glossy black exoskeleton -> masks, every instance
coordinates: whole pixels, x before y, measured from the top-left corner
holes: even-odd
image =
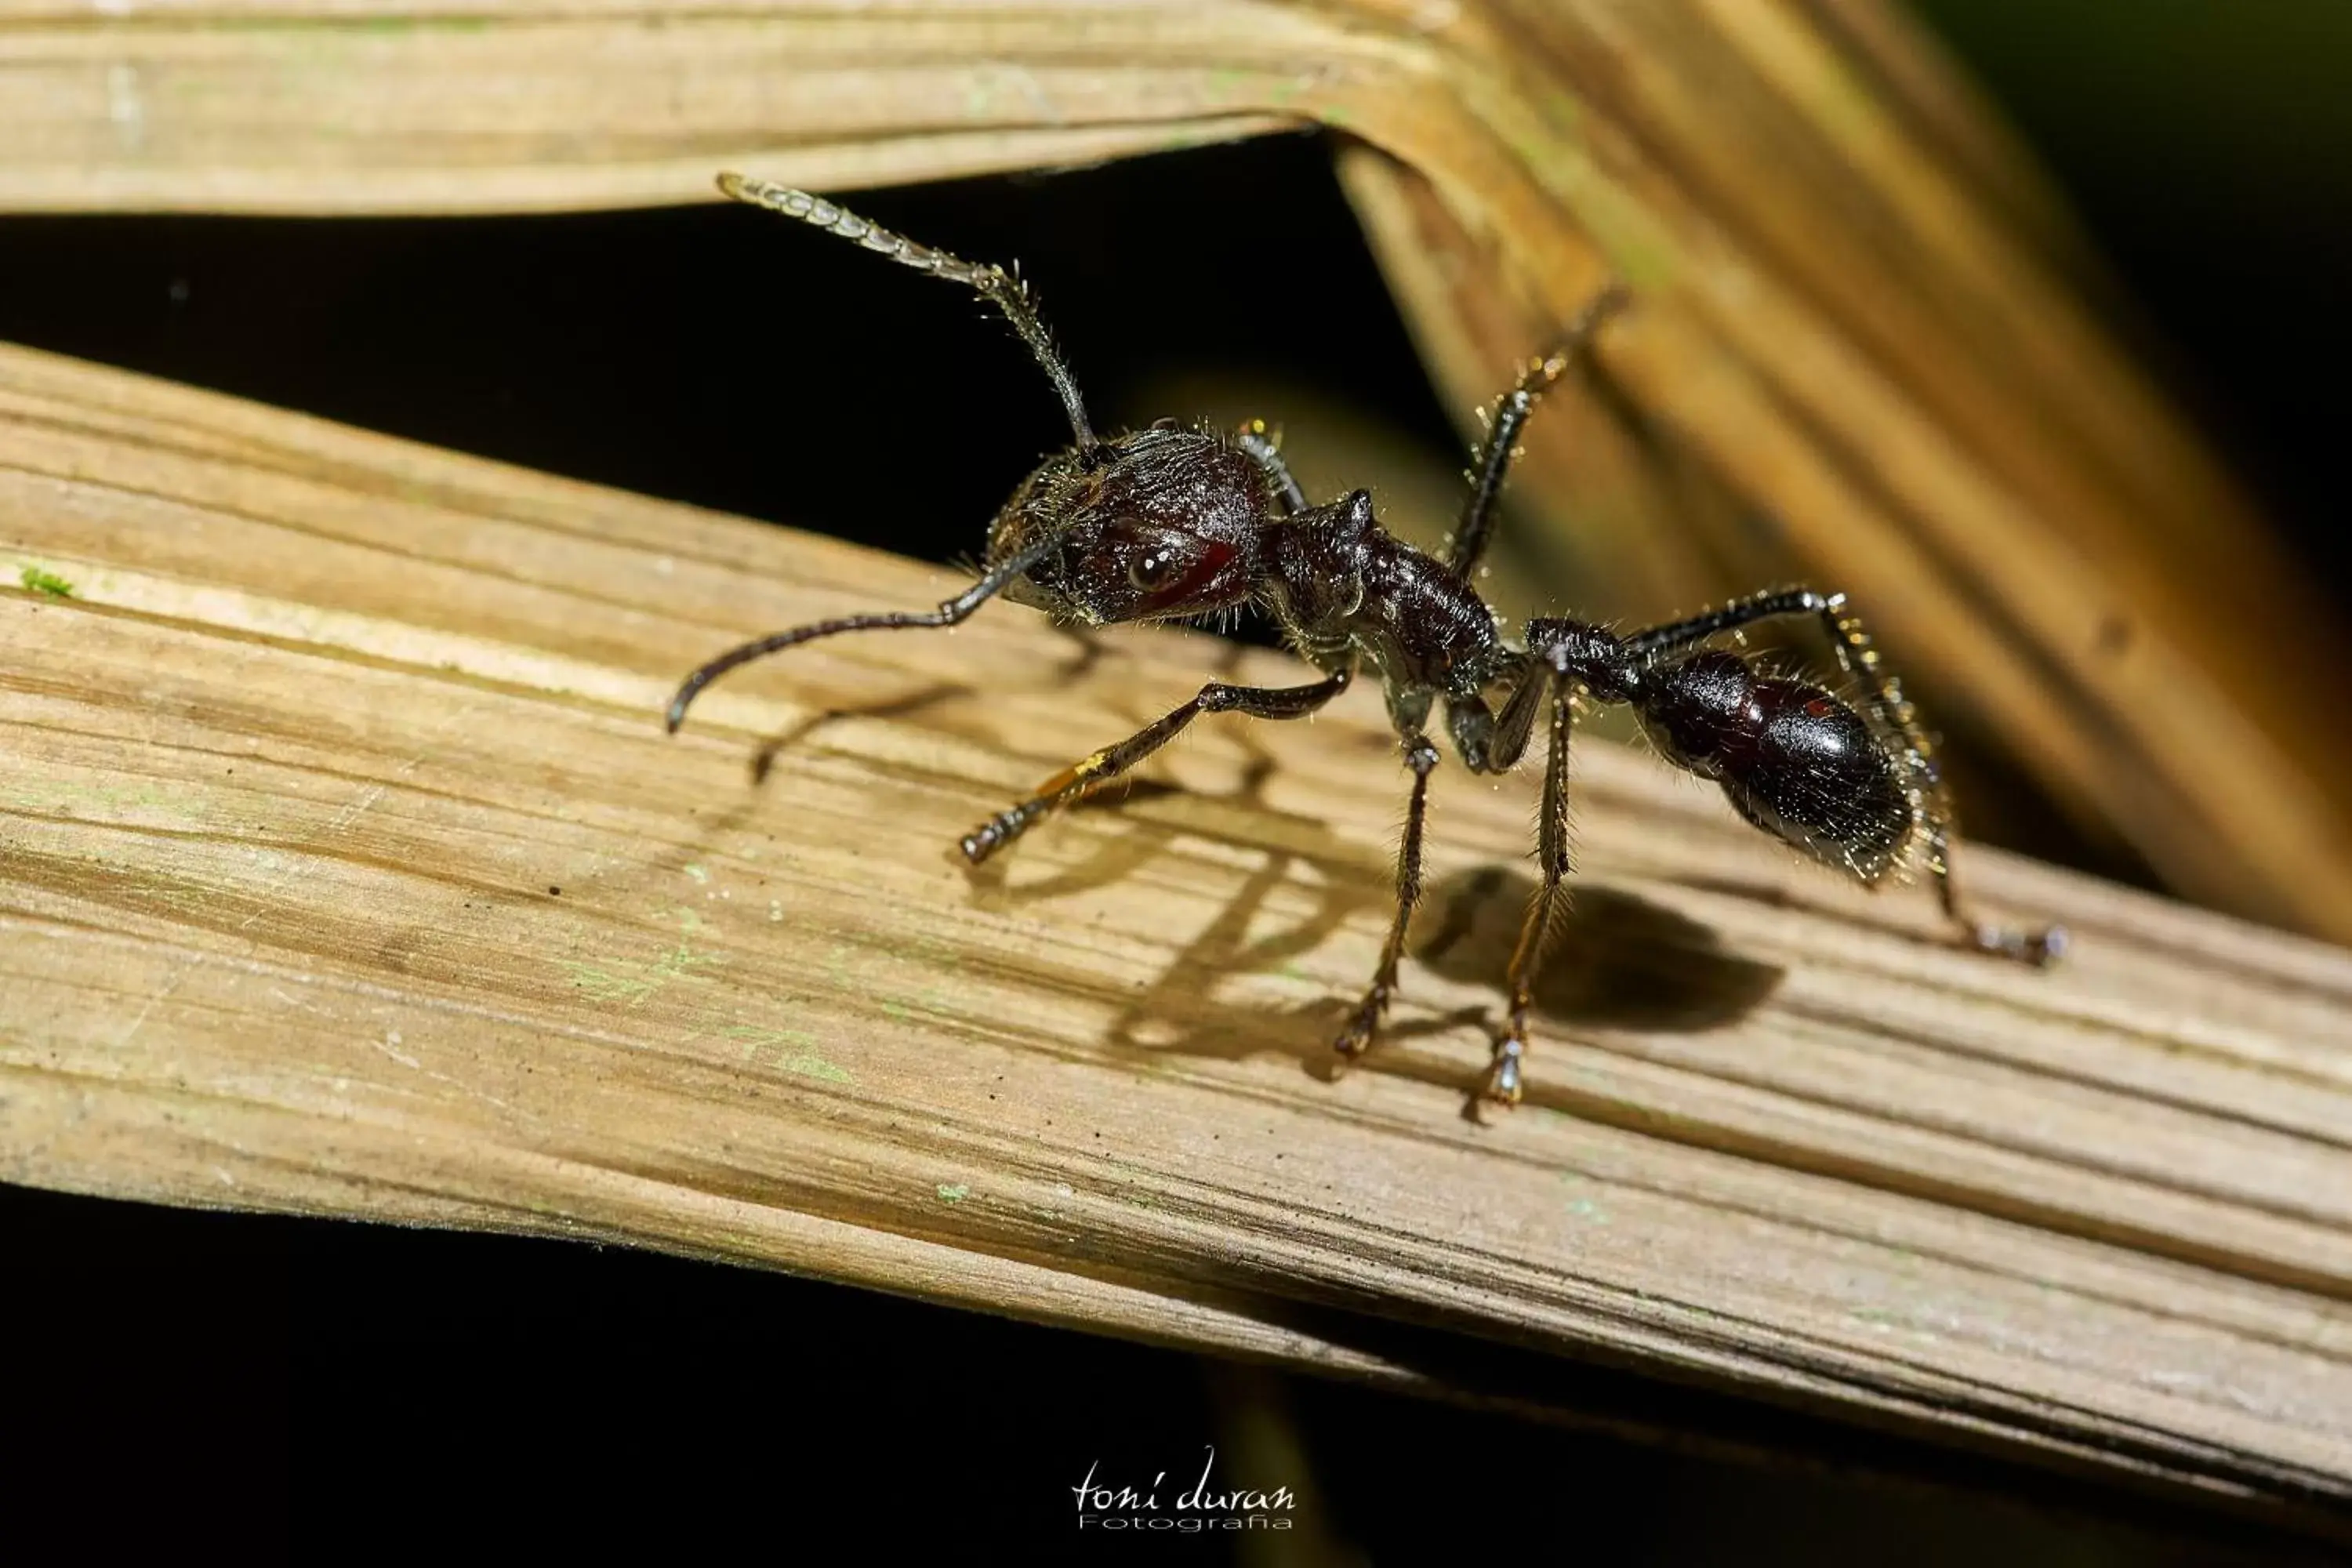
[[[1207,683],[1193,699],[1129,738],[1081,760],[966,836],[961,848],[977,864],[1050,811],[1128,772],[1206,711],[1292,720],[1319,710],[1369,668],[1381,681],[1412,780],[1398,871],[1398,901],[1374,978],[1335,1043],[1349,1059],[1368,1047],[1395,987],[1407,930],[1419,894],[1427,781],[1440,757],[1426,731],[1435,703],[1460,759],[1475,773],[1506,772],[1520,762],[1540,717],[1549,737],[1538,831],[1540,877],[1508,969],[1510,1011],[1482,1091],[1491,1100],[1517,1102],[1535,973],[1568,868],[1566,764],[1576,696],[1630,706],[1666,759],[1720,785],[1737,811],[1755,826],[1862,882],[1874,885],[1916,855],[1923,859],[1961,941],[1984,952],[2043,964],[2062,951],[2063,931],[2014,932],[1972,920],[1960,903],[1949,864],[1952,820],[1927,735],[1843,596],[1798,588],[1761,594],[1689,619],[1625,635],[1572,619],[1535,619],[1514,647],[1468,580],[1486,546],[1517,435],[1539,396],[1623,300],[1614,289],[1596,299],[1496,406],[1488,442],[1443,562],[1386,533],[1362,489],[1320,505],[1306,499],[1262,423],[1232,433],[1172,422],[1100,437],[1023,283],[1001,268],[969,263],[887,232],[819,197],[731,174],[719,180],[727,195],[807,222],[898,262],[971,287],[1002,310],[1035,355],[1064,403],[1075,438],[1021,483],[992,526],[981,580],[931,612],[855,616],[794,628],[730,650],[690,676],[667,710],[672,731],[707,683],[735,666],[811,639],[850,630],[953,626],[997,594],[1079,626],[1193,618],[1256,604],[1322,679],[1286,689]],[[1707,640],[1756,622],[1785,616],[1816,619],[1860,696],[1852,702],[1822,686],[1771,674]]]

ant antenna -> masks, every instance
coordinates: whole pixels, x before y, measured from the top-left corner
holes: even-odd
[[[1048,534],[990,566],[981,580],[931,611],[856,615],[809,624],[742,644],[698,668],[679,687],[666,710],[666,729],[673,735],[679,729],[693,700],[716,679],[739,666],[820,637],[860,630],[944,627],[955,626],[1060,547],[1059,534]]]
[[[719,174],[717,185],[728,197],[806,222],[901,264],[970,287],[1000,310],[1034,354],[1065,405],[1079,452],[1091,455],[1099,443],[1087,418],[1076,381],[1056,350],[1024,280],[997,264],[974,264],[904,237],[811,194],[734,173]]]

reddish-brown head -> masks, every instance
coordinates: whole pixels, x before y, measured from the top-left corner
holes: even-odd
[[[1266,476],[1255,460],[1213,432],[1166,423],[1105,441],[1087,462],[1073,452],[1054,457],[1030,476],[1000,515],[991,536],[990,560],[1002,560],[1046,531],[1059,536],[1064,546],[1030,571],[1005,596],[1091,625],[1189,618],[1242,604],[1251,596],[1258,574],[1260,534],[1268,518],[1269,496]]]

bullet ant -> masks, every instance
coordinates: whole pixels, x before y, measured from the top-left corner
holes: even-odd
[[[1540,877],[1508,965],[1509,1012],[1480,1094],[1503,1105],[1518,1101],[1534,978],[1568,871],[1567,768],[1575,696],[1631,706],[1657,750],[1675,765],[1718,784],[1738,813],[1759,829],[1867,885],[1920,854],[1961,942],[1990,954],[2045,965],[2063,951],[2063,929],[2016,932],[1974,920],[1959,900],[1950,864],[1954,823],[1927,735],[1843,595],[1794,588],[1759,594],[1703,615],[1627,634],[1565,617],[1530,620],[1521,647],[1509,647],[1469,579],[1486,549],[1518,434],[1538,401],[1625,300],[1614,288],[1597,297],[1504,396],[1443,562],[1385,532],[1363,489],[1319,505],[1307,499],[1262,421],[1231,433],[1171,420],[1107,437],[1098,436],[1024,282],[1001,267],[970,263],[889,232],[818,196],[731,174],[718,181],[726,195],[813,225],[905,266],[970,287],[1005,315],[1060,396],[1075,439],[1024,479],[992,523],[980,580],[930,612],[857,615],[802,626],[732,648],[688,676],[667,710],[672,733],[703,688],[737,666],[817,638],[848,631],[953,626],[997,595],[1081,626],[1188,619],[1255,604],[1272,616],[1288,646],[1322,678],[1283,689],[1213,683],[1142,731],[1066,768],[961,840],[965,858],[977,865],[1046,815],[1129,771],[1207,712],[1288,721],[1313,713],[1347,689],[1366,665],[1378,673],[1412,782],[1397,871],[1397,905],[1372,982],[1334,1041],[1344,1060],[1369,1047],[1395,989],[1409,923],[1420,895],[1427,782],[1440,757],[1427,729],[1438,698],[1455,752],[1474,773],[1502,773],[1520,762],[1540,716],[1549,730],[1538,835]],[[1794,616],[1816,620],[1860,697],[1857,704],[1806,680],[1766,673],[1746,656],[1704,645],[1751,623]]]

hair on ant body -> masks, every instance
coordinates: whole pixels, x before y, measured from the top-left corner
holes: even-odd
[[[1719,784],[1738,814],[1764,832],[1865,885],[1921,857],[1960,942],[1986,953],[2045,965],[2063,950],[2063,929],[2016,932],[1973,919],[1958,894],[1951,866],[1953,818],[1928,737],[1843,595],[1798,587],[1757,595],[1693,617],[1624,635],[1573,618],[1532,619],[1520,647],[1507,642],[1469,579],[1487,544],[1518,434],[1536,404],[1625,298],[1613,287],[1592,300],[1502,398],[1444,560],[1388,534],[1363,489],[1318,505],[1303,494],[1262,421],[1231,433],[1165,419],[1141,430],[1099,437],[1024,283],[1002,267],[969,263],[884,230],[818,196],[730,174],[718,181],[727,195],[814,225],[901,264],[969,286],[1000,310],[1032,352],[1065,405],[1074,440],[1024,479],[992,523],[980,580],[930,612],[857,615],[795,627],[733,648],[688,676],[667,710],[672,732],[709,681],[748,660],[845,631],[954,626],[997,595],[1083,626],[1183,619],[1257,605],[1320,679],[1281,689],[1212,683],[1156,722],[1066,768],[961,839],[964,857],[978,864],[1049,813],[1134,768],[1205,712],[1292,720],[1318,710],[1368,669],[1381,680],[1412,782],[1398,867],[1396,908],[1371,984],[1334,1041],[1343,1059],[1368,1049],[1390,1002],[1420,889],[1427,783],[1441,756],[1428,731],[1439,701],[1454,751],[1474,773],[1504,773],[1519,763],[1540,721],[1548,735],[1537,847],[1540,876],[1507,972],[1510,1007],[1480,1094],[1500,1104],[1517,1102],[1535,975],[1568,872],[1567,769],[1575,696],[1628,706],[1667,761]],[[1761,620],[1793,616],[1816,621],[1859,698],[1851,702],[1822,685],[1774,674],[1709,640]]]

